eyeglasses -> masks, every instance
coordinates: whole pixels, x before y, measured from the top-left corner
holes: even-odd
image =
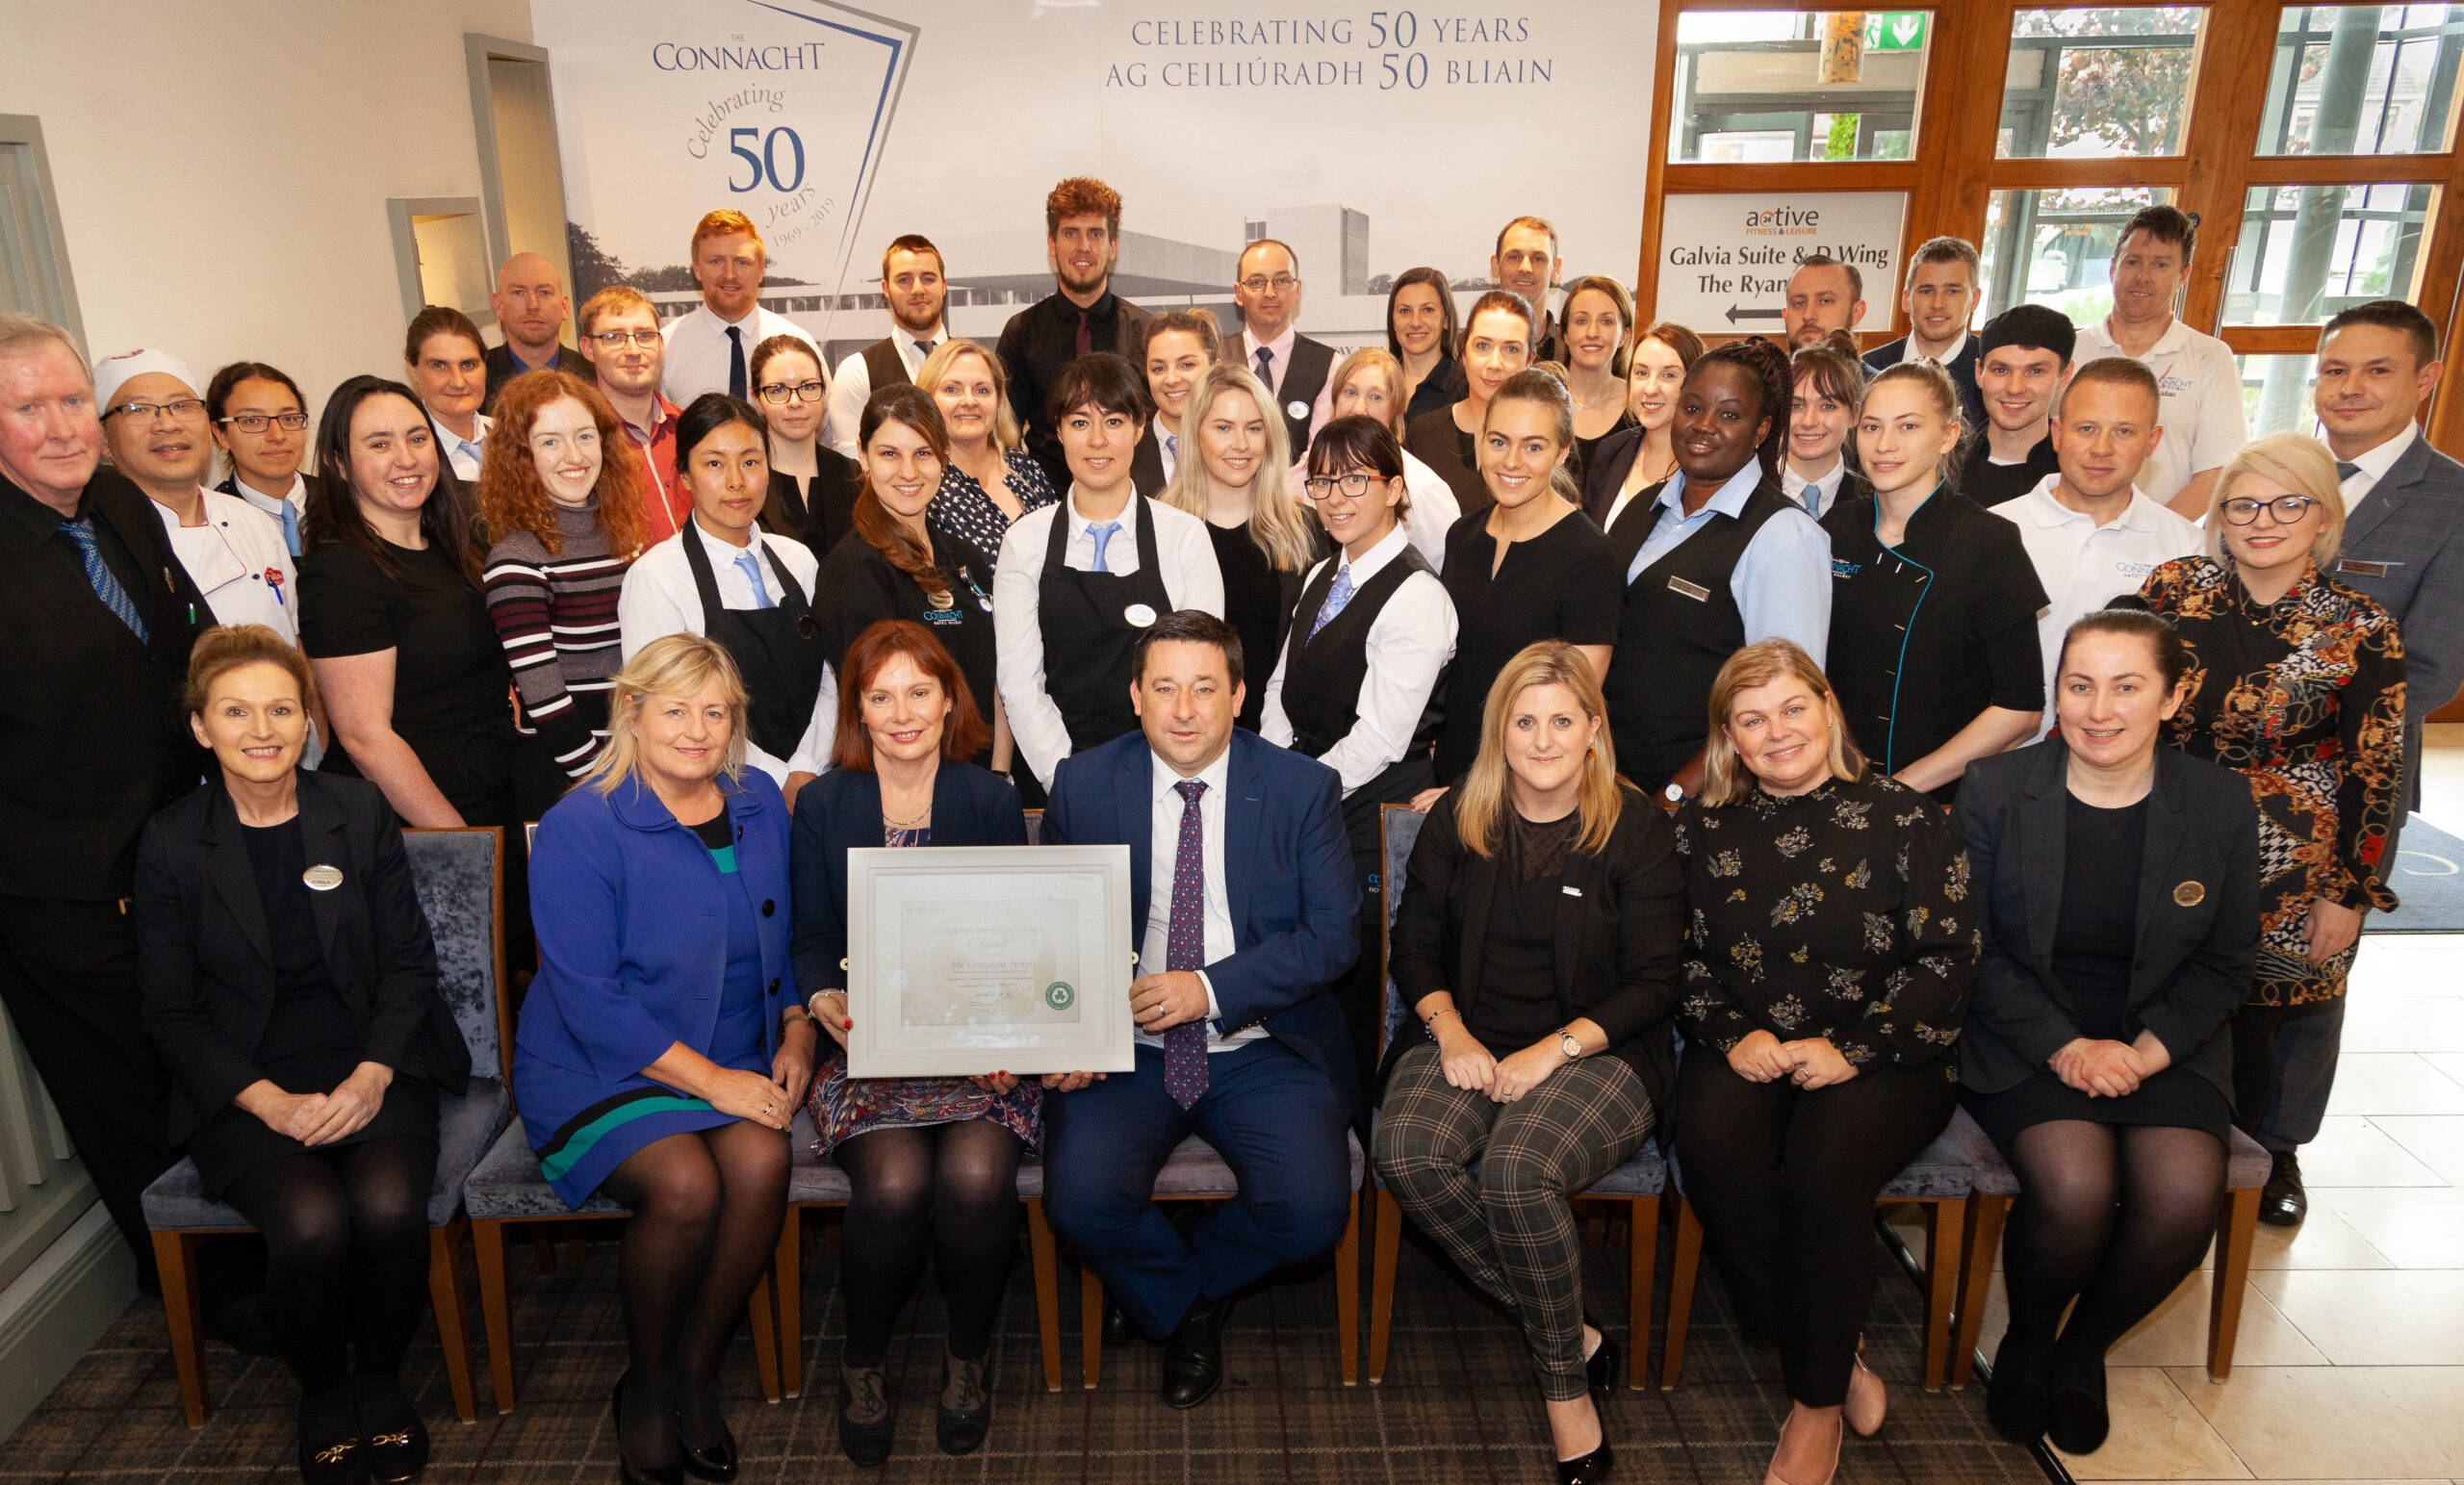
[[[149,421],[160,415],[167,414],[176,419],[183,419],[203,411],[206,404],[200,399],[192,397],[178,399],[159,404],[133,400],[109,409],[105,416],[125,416]]]
[[[254,434],[265,432],[270,425],[279,425],[283,430],[295,432],[303,430],[307,426],[308,417],[302,411],[271,415],[248,413],[229,416],[218,421],[222,426],[236,426],[243,431]]]
[[[1311,499],[1322,499],[1329,498],[1339,486],[1347,498],[1357,499],[1367,495],[1373,485],[1383,482],[1386,476],[1357,472],[1338,476],[1308,476],[1303,483]]]
[[[791,398],[808,402],[818,402],[823,399],[826,390],[824,382],[813,380],[795,384],[776,383],[761,386],[758,390],[761,399],[774,406],[785,406]]]
[[[662,335],[658,329],[635,329],[631,330],[616,330],[593,333],[589,338],[610,351],[623,348],[629,340],[635,346],[647,349],[661,343]]]
[[[1287,274],[1280,274],[1270,279],[1263,275],[1254,275],[1240,281],[1239,286],[1253,294],[1266,292],[1270,288],[1279,293],[1287,293],[1297,287],[1300,281],[1296,277]]]
[[[2246,498],[2229,499],[2223,502],[2221,509],[2225,519],[2235,525],[2248,525],[2254,524],[2261,508],[2267,509],[2278,525],[2291,525],[2299,521],[2310,507],[2317,502],[2314,497],[2287,494],[2266,501]]]

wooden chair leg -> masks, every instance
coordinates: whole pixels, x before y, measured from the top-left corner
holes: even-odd
[[[514,1383],[502,1220],[490,1219],[472,1222],[472,1234],[489,1357],[492,1384],[497,1409],[500,1415],[512,1412],[514,1401]]]
[[[559,1265],[555,1246],[551,1230],[545,1223],[532,1225],[529,1237],[535,1266],[539,1274],[544,1277],[553,1276],[557,1271]]]
[[[468,1217],[458,1211],[449,1225],[431,1228],[429,1291],[457,1419],[466,1423],[475,1422],[476,1418],[472,1348],[468,1332],[466,1299],[460,1272],[459,1253],[468,1230]]]
[[[2215,1269],[2212,1275],[2207,1366],[2212,1381],[2225,1381],[2231,1371],[2262,1189],[2230,1191],[2228,1208],[2218,1227]]]
[[[773,1322],[773,1290],[772,1273],[766,1269],[757,1278],[747,1303],[747,1313],[755,1347],[757,1375],[765,1400],[774,1404],[783,1400],[777,1337]]]
[[[1628,1368],[1630,1387],[1637,1391],[1645,1389],[1653,1300],[1654,1278],[1656,1266],[1660,1198],[1656,1195],[1631,1198],[1626,1221],[1630,1250],[1630,1335]]]
[[[1938,1393],[1945,1383],[1954,1305],[1960,1277],[1957,1256],[1966,1203],[1964,1199],[1949,1198],[1925,1203],[1929,1213],[1926,1233],[1926,1312],[1923,1370],[1925,1391]]]
[[[1681,1373],[1704,1234],[1698,1216],[1681,1193],[1677,1198],[1677,1227],[1672,1261],[1671,1301],[1666,1325],[1660,1383],[1662,1390],[1674,1390]]]
[[[1369,1381],[1373,1386],[1381,1383],[1386,1370],[1399,1243],[1402,1222],[1399,1206],[1391,1191],[1377,1190],[1374,1202],[1376,1216],[1373,1222],[1369,1356]]]
[[[1359,1375],[1359,1245],[1362,1206],[1357,1190],[1350,1194],[1348,1220],[1336,1253],[1336,1271],[1341,1374],[1345,1387],[1357,1386]]]
[[[166,1319],[186,1421],[191,1428],[203,1427],[208,1403],[203,1363],[202,1312],[194,1256],[196,1239],[190,1233],[157,1230],[151,1234],[162,1292]]]
[[[588,1250],[587,1240],[579,1236],[569,1237],[566,1245],[565,1260],[578,1269],[586,1266]]]
[[[1101,1368],[1103,1290],[1100,1282],[1083,1262],[1079,1266],[1081,1296],[1082,1327],[1081,1380],[1083,1389],[1093,1390],[1099,1385]]]
[[[773,1278],[777,1296],[781,1371],[780,1384],[785,1397],[800,1396],[803,1377],[802,1331],[802,1302],[804,1288],[804,1206],[791,1204],[787,1210],[774,1256]]]
[[[1963,1389],[1973,1377],[1975,1357],[2002,1230],[2013,1197],[1989,1195],[1970,1198],[1964,1214],[1961,1285],[1949,1386]]]
[[[1045,1387],[1048,1392],[1061,1391],[1061,1335],[1059,1318],[1056,1242],[1044,1216],[1041,1199],[1030,1198],[1025,1201],[1031,1257],[1031,1266],[1037,1303]]]
[[[1601,1247],[1606,1241],[1607,1220],[1604,1202],[1585,1200],[1581,1203],[1585,1211],[1584,1232],[1586,1246]]]

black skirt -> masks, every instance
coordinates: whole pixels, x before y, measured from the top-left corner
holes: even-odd
[[[341,1148],[380,1139],[416,1138],[434,1143],[438,1138],[438,1109],[435,1086],[421,1076],[398,1074],[389,1085],[379,1109],[368,1124],[345,1139],[312,1148],[274,1131],[261,1119],[235,1104],[226,1105],[192,1136],[187,1148],[198,1170],[207,1195],[218,1201],[231,1184],[256,1166],[280,1158]],[[343,1080],[339,1077],[314,1091],[328,1091]],[[298,1092],[313,1090],[303,1084],[285,1090]]]
[[[2024,1081],[1995,1094],[1963,1089],[1962,1104],[2007,1158],[2018,1134],[2037,1124],[2058,1120],[2077,1120],[2108,1124],[2187,1128],[2206,1131],[2230,1147],[2231,1107],[2223,1090],[2193,1069],[2176,1063],[2143,1081],[2137,1091],[2122,1098],[2092,1097],[2064,1084],[2050,1069],[2040,1069]]]

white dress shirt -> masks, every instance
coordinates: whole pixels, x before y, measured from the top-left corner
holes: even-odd
[[[1147,918],[1142,933],[1136,977],[1166,973],[1179,840],[1186,804],[1176,786],[1182,780],[1169,764],[1150,752],[1153,783]],[[1195,777],[1207,786],[1198,800],[1204,891],[1202,960],[1208,965],[1232,956],[1238,945],[1229,903],[1223,841],[1230,750],[1228,746]],[[1208,996],[1208,1053],[1231,1051],[1270,1035],[1262,1024],[1225,1035],[1220,1023],[1221,1010],[1209,978],[1202,969],[1197,972]],[[1134,1033],[1138,1044],[1159,1052],[1165,1048],[1164,1037],[1141,1030]]]
[[[1904,359],[1911,362],[1937,365],[1947,371],[1957,363],[1965,352],[1969,332],[1964,326],[1951,344],[1939,356],[1922,355],[1915,350],[1916,341],[1912,331],[1909,338]]]
[[[2357,507],[2420,436],[2418,424],[2408,422],[2400,433],[2347,461],[2358,467],[2354,474],[2342,479],[2340,488],[2348,514]]]
[[[295,472],[290,489],[280,499],[257,492],[234,473],[228,481],[232,488],[230,492],[273,520],[279,529],[285,525],[285,512],[289,515],[288,529],[296,532],[304,525],[304,506],[307,489],[304,475]]]
[[[1040,584],[1052,521],[1065,518],[1070,525],[1063,551],[1065,568],[1091,572],[1096,549],[1091,523],[1081,512],[1074,483],[1064,501],[1030,512],[1010,525],[997,557],[993,590],[998,687],[1018,755],[1048,789],[1057,765],[1073,751],[1066,724],[1046,688],[1046,659],[1040,617]],[[1223,584],[1210,536],[1201,519],[1151,499],[1144,505],[1153,525],[1162,583],[1172,609],[1195,608],[1220,618],[1224,608]],[[1106,570],[1116,575],[1140,570],[1134,504],[1125,504],[1116,519],[1121,526],[1106,547]]]
[[[662,327],[665,341],[661,391],[680,410],[705,392],[728,392],[732,347],[726,331],[731,327],[705,303]],[[741,330],[741,346],[747,368],[747,400],[756,397],[750,375],[752,356],[760,342],[776,334],[793,335],[813,346],[815,365],[824,365],[820,348],[808,332],[785,318],[757,305],[736,326]]]
[[[2222,466],[2248,439],[2240,371],[2232,351],[2220,340],[2194,330],[2177,318],[2145,355],[2136,357],[2157,376],[2161,395],[2159,422],[2165,433],[2142,471],[2135,487],[2161,504],[2167,502],[2198,474]],[[2103,356],[2125,354],[2109,335],[2106,320],[2078,330],[2077,365]]]
[[[154,509],[165,525],[172,550],[206,602],[215,622],[224,626],[262,625],[276,631],[286,642],[297,647],[295,569],[276,520],[238,497],[209,489],[201,490],[203,522],[187,527],[170,508],[154,501]]]
[[[1783,490],[1787,499],[1818,521],[1834,506],[1844,480],[1845,469],[1844,458],[1836,456],[1829,472],[1810,481],[1798,474],[1784,458],[1781,471]],[[1806,493],[1810,488],[1815,491],[1816,502],[1809,506]]]
[[[2104,608],[2115,596],[2138,593],[2148,575],[2165,562],[2206,550],[2202,530],[2136,488],[2119,515],[2105,525],[2062,503],[2053,494],[2062,476],[2049,474],[2026,495],[1990,507],[1992,513],[2014,522],[2050,602],[2039,620],[2047,702],[2036,737],[2045,736],[2056,723],[2055,670],[2067,627],[2082,616]]]
[[[706,633],[705,612],[682,543],[689,540],[702,544],[723,608],[755,609],[750,580],[735,559],[742,550],[706,535],[697,519],[687,519],[683,531],[651,548],[628,570],[619,599],[620,654],[627,661],[653,640],[678,632]],[[818,564],[810,550],[799,540],[757,531],[753,534],[765,545],[769,558],[758,564],[765,592],[774,605],[784,595],[773,564],[789,572],[810,599]],[[747,759],[783,785],[791,763],[763,750],[747,738]],[[825,722],[817,710],[792,756],[826,755],[829,743],[814,736]],[[827,724],[834,729],[834,712]]]
[[[433,424],[441,446],[456,477],[466,484],[476,482],[483,460],[484,444],[493,425],[493,419],[483,414],[474,414],[474,439],[463,440],[438,422]]]
[[[1167,484],[1176,475],[1178,452],[1181,433],[1165,427],[1158,417],[1153,428],[1159,459]]]
[[[873,390],[863,349],[844,357],[832,377],[826,400],[821,442],[849,458],[859,458],[861,417]],[[901,326],[894,326],[888,339],[912,383],[929,352],[927,345],[936,346],[947,337],[945,327],[937,322],[920,337]]]
[[[1413,573],[1395,590],[1371,625],[1366,635],[1367,669],[1353,728],[1319,759],[1339,772],[1346,797],[1398,762],[1405,754],[1436,684],[1453,654],[1459,620],[1442,582],[1427,573]],[[1260,732],[1268,741],[1289,749],[1296,732],[1282,704],[1287,652],[1278,655],[1263,703]],[[1355,594],[1409,546],[1408,532],[1397,526],[1356,561],[1348,561]],[[1321,561],[1303,578],[1304,593],[1326,564]]]

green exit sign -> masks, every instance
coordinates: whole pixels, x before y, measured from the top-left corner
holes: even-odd
[[[1926,12],[1873,12],[1866,14],[1863,35],[1863,49],[1868,52],[1917,52],[1923,48],[1928,18]]]

